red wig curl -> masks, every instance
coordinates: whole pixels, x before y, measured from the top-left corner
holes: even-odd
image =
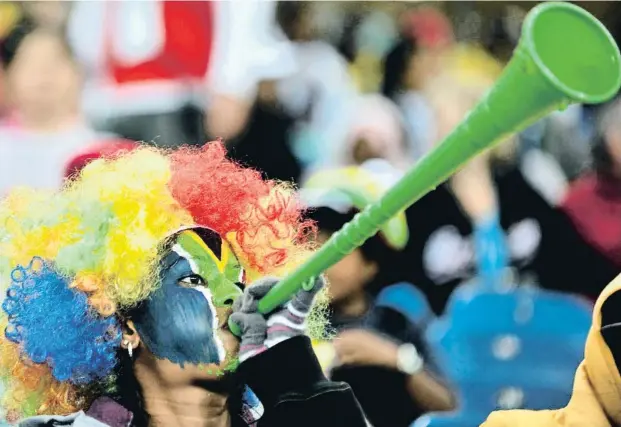
[[[313,227],[312,222],[303,220],[301,204],[292,189],[285,184],[274,181],[264,180],[258,171],[242,167],[226,158],[226,150],[221,141],[215,141],[207,144],[200,148],[184,147],[170,154],[172,176],[169,183],[169,188],[174,198],[181,206],[191,214],[197,224],[206,226],[223,235],[233,234],[242,256],[249,263],[248,267],[264,274],[275,271],[287,261],[293,250],[299,249],[303,238]]]

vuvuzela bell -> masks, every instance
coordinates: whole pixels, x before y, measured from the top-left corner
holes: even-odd
[[[259,308],[262,313],[269,312],[289,299],[309,278],[319,275],[376,233],[380,225],[399,212],[407,208],[444,181],[462,165],[508,135],[521,130],[554,110],[563,109],[573,103],[600,103],[611,99],[617,92],[621,84],[620,52],[608,30],[591,14],[573,4],[552,2],[537,5],[525,19],[522,36],[511,60],[492,89],[470,112],[457,128],[421,160],[378,202],[369,206],[338,232],[318,251],[295,271],[284,279],[260,301]]]

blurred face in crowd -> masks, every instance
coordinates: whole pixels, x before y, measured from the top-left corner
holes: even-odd
[[[292,40],[297,41],[307,41],[314,38],[315,29],[313,24],[314,12],[312,7],[312,3],[302,2],[279,2],[277,9],[277,20],[287,36]]]
[[[365,286],[374,278],[378,271],[378,267],[376,263],[365,259],[361,250],[356,249],[326,271],[326,275],[329,283],[329,291],[332,303],[337,305],[359,296],[364,293]],[[332,233],[320,231],[318,237],[319,243],[323,244],[329,239]]]
[[[353,146],[352,155],[353,159],[356,164],[360,165],[369,160],[379,158],[384,158],[383,154],[377,145],[372,144],[369,140],[365,138],[361,138],[356,141]]]
[[[80,74],[77,65],[73,60],[69,50],[62,39],[54,33],[40,30],[28,35],[19,46],[14,59],[7,70],[7,77],[9,96],[13,107],[26,119],[39,119],[61,114],[76,113],[81,84]]]

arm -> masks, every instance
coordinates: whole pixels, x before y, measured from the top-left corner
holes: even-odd
[[[423,370],[419,373],[415,374],[409,376],[407,382],[407,388],[413,400],[417,401],[422,408],[430,412],[443,411],[450,411],[456,409],[455,398],[450,389],[440,382],[431,374],[427,370]]]
[[[214,32],[214,44],[211,64],[206,83],[208,102],[206,106],[205,126],[208,135],[229,139],[239,136],[246,126],[257,95],[259,83],[268,80],[275,80],[291,74],[295,69],[295,61],[290,43],[274,24],[276,2],[272,0],[260,2],[214,2],[215,17]]]
[[[375,333],[364,330],[348,330],[341,333],[334,342],[339,361],[341,365],[375,366],[386,368],[398,372],[403,372],[406,376],[406,389],[412,400],[418,404],[421,409],[428,411],[447,411],[455,409],[455,398],[451,390],[437,378],[425,363],[414,346],[410,344],[400,345]],[[377,388],[377,383],[371,386]]]

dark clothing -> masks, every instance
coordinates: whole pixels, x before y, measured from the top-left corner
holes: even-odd
[[[255,426],[261,427],[367,427],[361,410],[348,384],[328,381],[324,376],[307,337],[300,336],[290,339],[255,357],[248,360],[241,365],[238,372],[240,379],[250,386],[261,401],[265,410],[263,415]],[[110,427],[126,427],[132,424],[132,413],[115,401],[106,396],[95,401],[87,413],[78,413],[63,417],[36,417],[22,421],[19,425],[26,427],[41,427],[53,425],[59,425],[79,427],[94,427],[103,423]],[[232,416],[232,427],[249,427],[247,423],[239,416]]]
[[[334,382],[326,379],[314,353],[309,339],[305,337],[297,337],[286,341],[267,351],[246,361],[240,366],[239,373],[243,381],[257,394],[265,409],[265,415],[259,420],[258,427],[365,427],[366,423],[359,405],[349,385],[341,382]]]
[[[227,141],[230,158],[239,162],[244,165],[258,170],[268,179],[292,182],[298,182],[301,174],[301,168],[300,164],[293,154],[289,145],[290,133],[295,121],[277,106],[271,106],[259,101],[255,106],[250,117],[248,125],[243,134],[231,141]]]
[[[345,382],[350,385],[369,421],[375,427],[408,427],[415,419],[424,414],[424,410],[417,406],[408,391],[406,384],[407,376],[401,372],[380,367],[370,366],[343,366],[332,370],[331,380]],[[437,372],[421,332],[414,323],[403,314],[391,308],[383,307],[372,307],[363,318],[334,318],[331,325],[339,331],[350,328],[359,328],[371,330],[399,343],[410,343],[414,345],[425,362],[425,367],[432,372]]]
[[[198,109],[190,104],[174,112],[157,114],[134,115],[112,119],[103,125],[104,129],[122,137],[135,141],[140,141],[164,148],[174,148],[184,145],[203,145],[207,140],[203,127],[204,114]]]
[[[577,293],[595,299],[600,292],[618,273],[618,268],[594,249],[582,238],[566,215],[560,210],[550,205],[527,181],[518,168],[496,170],[495,179],[500,209],[500,223],[507,237],[510,264],[519,274],[520,280],[538,284],[543,288]],[[437,314],[441,314],[453,290],[464,281],[476,276],[474,245],[472,239],[473,228],[469,219],[462,211],[447,185],[441,185],[407,210],[408,221],[412,228],[408,245],[402,255],[409,263],[408,280],[425,293],[432,308]]]

